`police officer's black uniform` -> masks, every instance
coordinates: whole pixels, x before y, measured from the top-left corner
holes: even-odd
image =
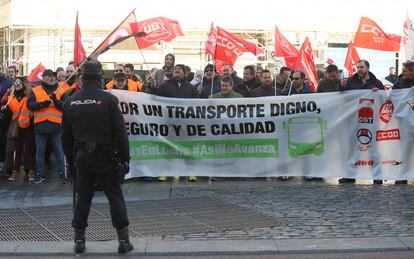
[[[69,165],[75,163],[77,197],[72,225],[75,230],[75,252],[81,252],[85,251],[85,239],[84,235],[94,190],[94,182],[100,178],[103,190],[109,201],[112,223],[117,230],[120,243],[118,252],[122,253],[134,249],[129,242],[127,213],[118,175],[115,169],[114,153],[116,152],[119,161],[127,165],[129,161],[129,144],[124,121],[118,106],[118,101],[116,97],[101,90],[101,65],[95,62],[88,62],[83,65],[82,81],[83,85],[80,91],[67,99],[63,107],[62,134],[63,146]]]

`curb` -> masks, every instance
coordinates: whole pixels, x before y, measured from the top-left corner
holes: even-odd
[[[370,237],[368,238],[345,238],[323,239],[271,239],[249,240],[207,240],[185,241],[166,241],[159,238],[134,238],[130,240],[134,245],[135,249],[127,254],[129,255],[144,255],[148,256],[153,255],[208,255],[273,254],[294,254],[327,253],[374,252],[414,250],[414,237]],[[0,242],[0,256],[33,255],[68,255],[73,256],[73,242],[25,242]],[[86,243],[87,249],[84,255],[117,255],[117,240],[111,240],[109,241],[91,241]]]

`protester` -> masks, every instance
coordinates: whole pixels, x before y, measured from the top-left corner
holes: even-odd
[[[142,83],[138,81],[136,82],[130,79],[128,79],[127,82],[128,91],[135,92],[140,91],[142,88]],[[121,64],[116,64],[115,69],[115,73],[123,73],[126,75],[125,69],[123,65]],[[112,89],[114,84],[114,80],[112,80],[106,84],[106,89]]]
[[[10,181],[14,181],[18,179],[20,174],[20,167],[22,160],[23,152],[24,154],[24,168],[28,173],[29,182],[33,183],[35,179],[34,162],[35,153],[34,148],[34,141],[33,126],[31,122],[33,115],[27,108],[27,100],[30,89],[30,85],[26,78],[22,77],[18,77],[15,81],[13,94],[8,99],[8,104],[0,109],[4,112],[8,112],[12,113],[12,119],[18,127],[18,136],[13,139],[16,152],[14,158],[14,162],[12,175],[7,179]]]
[[[58,87],[56,83],[53,70],[48,69],[43,72],[43,80],[41,85],[34,87],[30,93],[27,103],[28,109],[34,112],[34,129],[36,148],[36,183],[41,183],[45,181],[45,171],[44,173],[46,143],[50,140],[57,160],[57,164],[59,179],[59,183],[64,184],[66,183],[64,160],[61,138],[62,105],[65,99],[65,95],[61,92],[56,92]]]
[[[291,83],[289,78],[291,74],[292,70],[290,68],[286,67],[282,67],[280,70],[279,74],[276,78],[276,88],[280,90],[282,93],[286,91],[286,89],[289,89]]]
[[[251,95],[251,91],[252,91],[260,86],[260,81],[256,78],[256,74],[255,69],[253,65],[248,65],[244,67],[243,76],[243,80],[241,84],[237,85],[234,89],[235,91],[239,93],[245,97],[250,97]]]
[[[328,92],[331,92],[340,91],[341,85],[341,81],[338,77],[339,71],[336,65],[331,64],[327,66],[326,71],[326,78],[321,80],[318,85],[316,93]]]
[[[17,74],[18,72],[16,67],[14,66],[9,66],[7,69],[7,77],[9,81],[14,82],[16,80]]]
[[[414,61],[408,61],[404,63],[403,64],[402,73],[396,83],[394,84],[392,89],[397,89],[412,88],[410,87],[414,86]]]
[[[238,85],[242,83],[242,79],[241,78],[237,76],[237,72],[233,70],[229,64],[225,64],[222,69],[223,76],[231,76],[231,77],[233,80],[233,86]]]
[[[280,90],[276,88],[276,90],[273,86],[273,81],[272,76],[270,71],[265,69],[261,71],[260,78],[261,84],[259,88],[254,89],[251,93],[251,97],[255,97],[272,96],[280,95],[282,94]]]
[[[200,96],[196,90],[190,83],[186,81],[185,74],[185,66],[181,64],[174,65],[173,73],[173,77],[171,80],[161,84],[159,87],[153,87],[150,89],[150,93],[153,94],[166,97],[181,98],[197,98]],[[157,179],[161,182],[164,182],[168,179],[164,176],[161,176]],[[198,179],[194,176],[189,176],[188,179],[190,181],[195,181]]]
[[[305,82],[306,80],[305,74],[303,72],[299,71],[295,71],[293,74],[292,81],[292,83],[289,88],[285,89],[285,91],[281,93],[284,95],[288,95],[303,94],[312,93],[312,92],[309,85]]]
[[[216,74],[214,70],[214,66],[211,64],[207,64],[204,69],[204,77],[201,83],[199,83],[196,87],[200,98],[207,98],[211,95],[220,92],[220,80],[218,76]]]
[[[389,70],[389,75],[386,77],[384,78],[393,84],[395,84],[398,80],[398,75],[397,77],[395,69],[394,67],[390,67]]]
[[[376,78],[374,74],[369,71],[370,65],[368,61],[364,60],[359,60],[357,64],[357,71],[352,77],[343,79],[341,81],[341,90],[351,90],[368,89],[372,89],[373,91],[382,90],[384,89],[382,82]],[[340,178],[338,183],[354,183],[356,179],[352,178]],[[375,179],[373,184],[382,184],[384,181]]]
[[[222,81],[220,83],[221,91],[217,93],[212,96],[213,99],[222,98],[242,98],[243,96],[233,90],[233,81],[231,77],[229,76],[223,76],[220,81]]]
[[[7,172],[7,168],[5,166],[6,147],[7,137],[7,132],[9,127],[10,119],[10,118],[1,114],[0,115],[0,169],[1,173],[8,175],[11,175],[11,167]],[[4,67],[0,62],[0,99],[2,103],[0,106],[4,106],[7,102],[7,98],[3,98],[8,91],[9,91],[9,95],[10,93],[9,89],[12,87],[12,83],[6,76],[4,72]]]
[[[160,86],[164,81],[164,74],[167,72],[173,72],[175,61],[175,56],[172,54],[170,53],[166,55],[164,61],[164,66],[160,69],[155,72],[155,76],[156,86]],[[185,69],[184,72],[185,74]]]

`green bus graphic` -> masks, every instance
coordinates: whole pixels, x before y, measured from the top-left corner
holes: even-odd
[[[294,117],[296,118],[291,118],[283,123],[283,128],[287,130],[288,138],[288,152],[291,157],[294,158],[305,155],[314,154],[318,156],[322,155],[324,152],[324,133],[326,129],[326,122],[324,122],[322,118],[318,117]]]

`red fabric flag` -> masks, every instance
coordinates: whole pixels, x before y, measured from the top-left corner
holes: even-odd
[[[364,48],[385,51],[389,51],[400,52],[400,47],[401,37],[396,35],[391,34],[387,34],[379,27],[377,23],[370,19],[365,17],[361,17],[360,23],[357,32],[355,36],[354,43],[355,47],[359,47]]]
[[[82,43],[81,33],[80,28],[78,22],[78,13],[77,13],[75,25],[75,29],[74,52],[74,65],[77,66],[84,60],[87,58],[85,50]]]
[[[145,32],[147,36],[141,37],[137,37],[135,38],[138,45],[141,49],[147,48],[157,43],[162,40],[168,42],[172,41],[174,39],[178,36],[184,36],[178,21],[163,17],[157,17],[133,23],[131,23],[131,27],[133,32]]]
[[[348,77],[351,77],[357,70],[357,63],[360,59],[355,47],[353,43],[351,41],[349,44],[347,53],[344,66],[348,71]]]
[[[217,38],[215,47],[214,58],[215,63],[218,71],[221,73],[221,68],[223,64],[228,64],[232,67],[234,66],[235,62],[239,56],[248,51],[256,55],[262,53],[261,49],[257,48],[256,44],[250,42],[239,38],[223,29],[218,26],[217,33]]]
[[[212,55],[210,56],[214,56],[215,51],[215,47],[217,36],[217,31],[213,23],[211,23],[211,28],[209,33],[208,36],[206,43],[205,50],[206,53]]]
[[[304,72],[307,78],[312,91],[315,92],[318,85],[318,77],[314,60],[313,53],[310,41],[308,37],[306,37],[305,41],[302,45],[294,70]]]
[[[96,60],[99,55],[100,54],[111,44],[116,40],[123,37],[130,35],[133,33],[130,24],[136,22],[136,18],[135,16],[134,9],[111,33],[90,55],[90,58]]]
[[[294,69],[299,53],[299,52],[294,45],[289,42],[280,32],[276,26],[275,28],[275,56],[278,57],[283,57],[285,60],[286,66],[292,69]]]
[[[27,80],[31,83],[35,82],[42,81],[42,75],[43,73],[46,69],[40,62],[31,72],[29,76],[28,75]]]

